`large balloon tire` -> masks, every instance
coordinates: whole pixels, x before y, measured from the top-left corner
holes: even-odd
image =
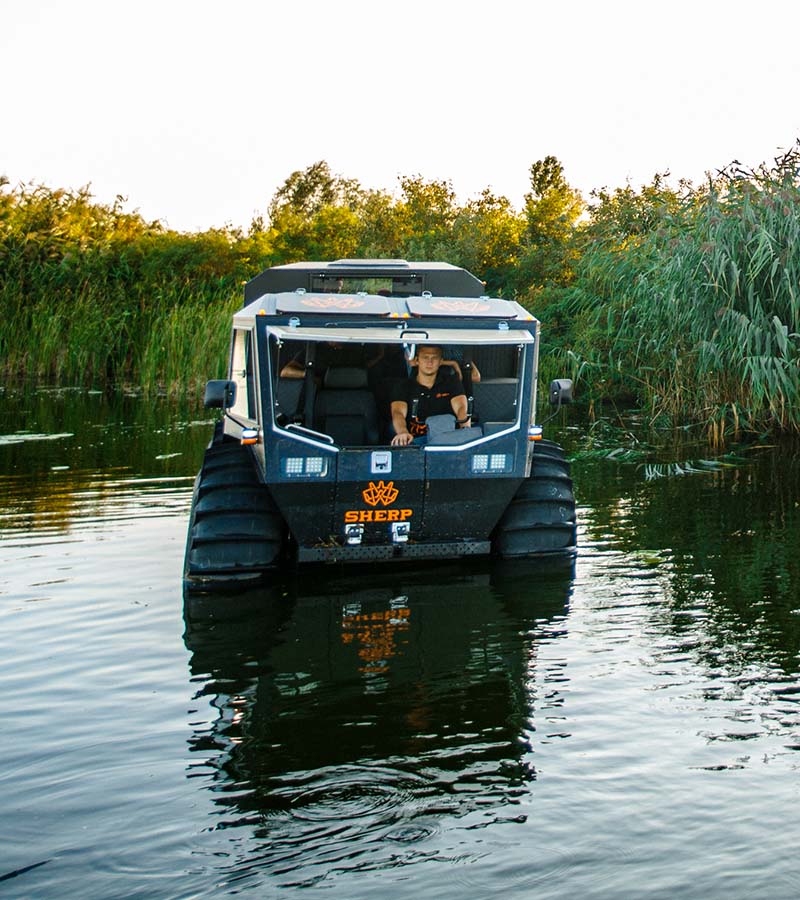
[[[284,521],[267,488],[258,478],[251,452],[237,442],[227,441],[216,432],[207,450],[194,487],[184,568],[184,582],[187,587],[225,586],[243,582],[248,583],[262,579],[265,573],[278,567],[284,554],[287,530]]]
[[[530,475],[520,486],[497,526],[493,539],[493,553],[502,558],[515,558],[575,554],[577,543],[576,513],[572,479],[563,451],[558,445],[548,441],[539,443],[535,446]]]

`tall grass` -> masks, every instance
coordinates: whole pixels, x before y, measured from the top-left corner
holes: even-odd
[[[706,186],[641,204],[642,198],[616,197],[620,206],[635,200],[650,217],[646,230],[619,229],[620,215],[612,224],[598,215],[587,231],[588,240],[572,295],[577,321],[571,364],[583,366],[583,383],[593,397],[629,392],[648,408],[654,419],[703,422],[713,442],[743,431],[800,430],[800,186],[797,175],[800,156],[796,147],[769,167],[750,170],[727,168]]]
[[[227,346],[231,311],[241,300],[241,282],[260,266],[260,260],[250,260],[255,244],[236,231],[222,229],[189,235],[173,232],[123,211],[121,197],[111,206],[94,203],[86,188],[76,192],[24,186],[0,194],[0,366],[5,376],[47,377],[73,383],[133,382],[145,390],[177,390],[221,370]]]
[[[231,319],[234,311],[241,306],[241,298],[238,292],[227,298],[221,297],[219,302],[196,308],[186,304],[173,306],[155,316],[141,344],[136,346],[132,356],[131,368],[139,373],[143,385],[163,385],[175,390],[177,385],[183,388],[200,385],[211,377],[224,377],[230,339]]]

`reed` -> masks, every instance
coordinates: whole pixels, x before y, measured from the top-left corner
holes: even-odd
[[[583,367],[584,383],[592,397],[630,391],[648,410],[653,419],[703,421],[713,443],[743,431],[800,431],[800,188],[796,176],[800,154],[796,147],[769,167],[724,169],[711,183],[660,203],[649,202],[647,229],[621,231],[598,216],[587,231],[587,246],[579,264],[578,285],[572,295],[576,313],[575,342],[572,363]]]
[[[153,318],[141,343],[137,344],[131,363],[131,370],[138,372],[142,384],[166,393],[174,393],[201,386],[208,378],[225,376],[230,336],[230,322],[234,311],[241,306],[240,293],[236,292],[231,296],[221,296],[218,301],[198,308],[188,304],[176,305],[161,312]]]
[[[257,243],[236,231],[223,229],[188,235],[170,231],[122,210],[122,197],[110,207],[95,203],[86,189],[74,192],[22,186],[11,192],[0,192],[0,300],[4,314],[0,319],[0,365],[4,375],[55,379],[68,383],[132,383],[147,391],[175,390],[219,370],[226,353],[232,298],[240,296],[241,283],[260,263]],[[221,319],[225,320],[219,331],[209,331]]]

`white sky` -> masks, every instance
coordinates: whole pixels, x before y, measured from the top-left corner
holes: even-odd
[[[0,172],[12,181],[75,188],[90,182],[96,198],[109,203],[119,193],[128,198],[127,207],[182,231],[248,223],[292,172],[325,158],[335,173],[356,178],[366,187],[397,190],[399,174],[450,180],[461,202],[489,187],[521,207],[531,163],[551,153],[561,159],[568,181],[587,195],[592,188],[646,183],[659,170],[696,181],[735,158],[751,166],[770,159],[800,136],[800,5],[794,0],[672,0],[671,4],[642,0],[517,0],[407,0],[401,3],[360,0],[216,0],[139,0],[125,5],[107,0],[0,0]]]

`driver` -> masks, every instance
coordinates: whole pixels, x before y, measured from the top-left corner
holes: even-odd
[[[391,446],[406,446],[415,441],[420,442],[424,441],[427,431],[426,419],[434,415],[451,414],[455,416],[457,427],[468,427],[470,423],[467,400],[462,382],[449,367],[442,368],[443,358],[443,347],[436,345],[422,345],[411,364],[417,367],[416,375],[397,384],[392,396],[391,406],[392,424],[395,434],[391,441]]]

